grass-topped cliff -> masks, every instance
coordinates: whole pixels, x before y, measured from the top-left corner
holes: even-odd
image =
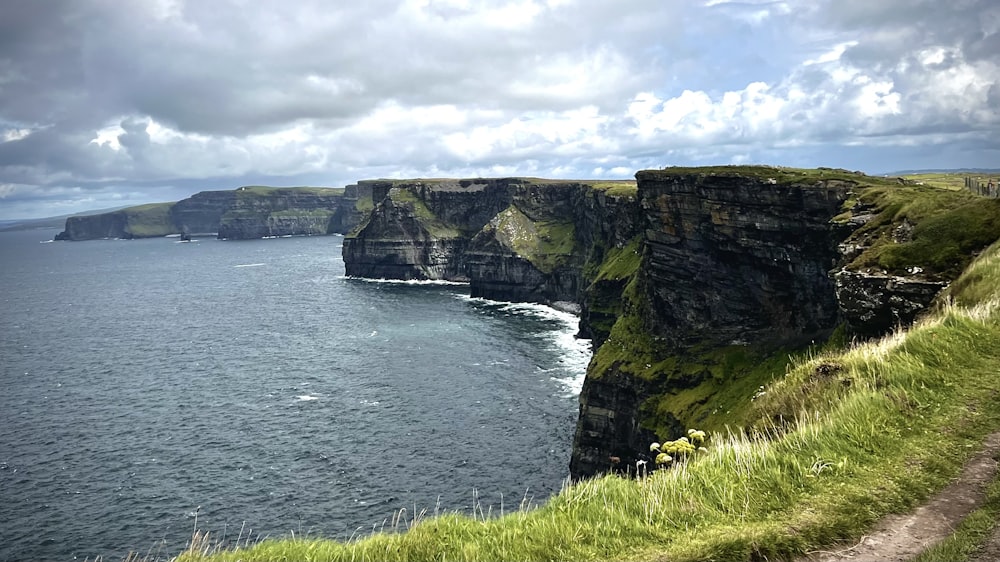
[[[346,543],[305,537],[272,540],[214,553],[211,538],[180,556],[180,560],[756,560],[791,557],[841,540],[854,541],[882,514],[909,510],[953,478],[987,433],[1000,428],[1000,379],[996,375],[1000,349],[1000,246],[994,246],[977,259],[948,293],[950,303],[911,329],[876,341],[797,357],[787,370],[748,401],[742,416],[732,416],[732,427],[749,424],[751,432],[715,432],[708,441],[708,452],[639,480],[608,476],[574,484],[536,510],[511,512],[495,518],[454,514],[399,523],[397,530]]]
[[[628,439],[673,440],[690,427],[709,430],[708,451],[682,458],[642,479],[602,476],[577,481],[536,509],[397,517],[389,531],[347,542],[297,536],[218,549],[213,537],[201,538],[179,560],[755,560],[789,558],[845,541],[853,543],[883,514],[908,511],[952,479],[988,433],[1000,430],[1000,345],[1000,202],[953,190],[838,170],[727,166],[642,172],[637,186],[608,185],[611,200],[549,198],[559,191],[537,189],[527,201],[550,201],[545,218],[550,220],[560,203],[577,213],[568,251],[586,285],[584,315],[599,344],[588,371],[590,413],[599,423],[635,422]],[[495,203],[493,246],[483,243],[480,252],[527,254],[543,246],[533,204]],[[900,320],[913,310],[899,308],[912,284],[935,291],[947,285],[915,326],[867,341],[851,336],[879,312]],[[633,454],[599,458],[610,468],[634,473],[654,466]],[[618,231],[598,217],[629,216],[632,203],[642,208],[641,226]],[[438,221],[440,200],[411,190]],[[580,427],[600,436],[601,425]],[[853,302],[850,314],[836,307]],[[851,273],[849,285],[837,273]]]
[[[177,202],[145,205],[95,215],[67,218],[65,231],[57,236],[56,240],[83,240],[109,238],[139,238],[158,237],[173,234],[198,234],[217,233],[222,238],[257,238],[268,236],[346,232],[359,222],[363,207],[370,206],[371,195],[363,196],[355,188],[349,196],[345,188],[244,186],[233,190],[207,191]]]
[[[635,210],[635,181],[582,181],[516,177],[504,178],[373,180],[359,182],[372,188],[373,209],[345,239],[344,256],[348,275],[360,277],[470,281],[472,295],[500,300],[578,303],[582,291],[579,273],[596,238],[608,238],[597,224],[611,220],[603,214],[607,201],[627,201]]]

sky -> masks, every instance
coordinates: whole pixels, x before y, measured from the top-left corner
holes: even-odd
[[[805,167],[830,166],[877,174],[900,170],[967,167],[1000,168],[1000,3],[995,0],[353,0],[299,0],[282,2],[233,0],[0,0],[0,219],[33,218],[184,198],[199,191],[255,184],[340,186],[371,178],[532,176],[576,179],[631,178],[637,170],[679,165],[760,164]]]

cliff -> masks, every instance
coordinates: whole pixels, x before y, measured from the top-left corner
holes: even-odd
[[[622,219],[628,214],[620,212],[621,203],[608,205],[606,201],[634,200],[631,182],[592,183],[518,178],[497,179],[372,181],[374,208],[357,230],[345,239],[343,253],[348,276],[401,279],[432,279],[470,282],[472,295],[498,300],[578,304],[583,297],[583,266],[596,239],[614,244],[633,233],[635,222]],[[617,216],[604,211],[612,208],[619,210]],[[611,193],[612,188],[623,189],[623,193]]]
[[[623,269],[624,284],[613,325],[604,344],[596,348],[581,395],[581,406],[570,471],[577,477],[630,466],[644,458],[650,442],[676,438],[691,426],[720,431],[743,426],[757,390],[785,372],[791,359],[821,345],[838,346],[849,340],[879,336],[914,321],[983,248],[1000,238],[1000,204],[960,193],[837,170],[802,170],[762,167],[719,167],[638,172],[638,196],[644,228],[639,261]]]
[[[575,477],[635,467],[651,441],[669,439],[693,424],[710,430],[741,426],[756,390],[786,370],[790,357],[811,346],[879,335],[914,320],[981,249],[1000,237],[1000,205],[974,196],[839,170],[803,170],[768,167],[720,167],[645,171],[637,174],[638,185],[528,179],[418,180],[373,182],[373,211],[343,244],[347,274],[368,277],[468,280],[474,295],[500,300],[521,300],[554,304],[572,302],[581,308],[581,335],[592,338],[595,350],[580,398],[581,408],[570,467]]]
[[[68,217],[65,224],[65,230],[56,236],[55,240],[78,240],[112,238],[128,239],[155,236],[163,236],[176,232],[170,216],[171,203],[162,203],[138,206],[96,215]]]
[[[232,190],[204,191],[177,202],[134,207],[109,213],[67,219],[65,231],[56,236],[56,240],[81,240],[111,238],[125,239],[164,236],[170,234],[215,234],[224,239],[246,239],[290,235],[314,235],[350,232],[370,208],[370,191],[356,185],[343,189],[319,188],[279,188],[248,186]]]

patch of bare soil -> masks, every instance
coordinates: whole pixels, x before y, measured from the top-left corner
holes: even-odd
[[[986,489],[997,473],[997,462],[993,459],[1000,451],[1000,432],[987,437],[983,450],[966,464],[959,478],[925,504],[909,514],[887,516],[857,544],[839,549],[815,552],[799,562],[836,562],[843,561],[866,562],[904,562],[913,558],[926,549],[951,535],[956,527],[964,518],[983,504]],[[993,537],[993,554],[981,560],[1000,561],[1000,532]]]

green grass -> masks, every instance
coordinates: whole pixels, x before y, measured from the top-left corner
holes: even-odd
[[[906,179],[918,184],[931,186],[943,189],[956,190],[961,190],[965,189],[965,178],[978,178],[981,183],[986,184],[991,177],[995,183],[1000,180],[1000,174],[988,174],[958,171],[960,172],[933,172],[914,174],[907,174],[903,176]]]
[[[847,170],[826,168],[806,169],[775,166],[745,165],[730,165],[728,166],[694,167],[670,167],[657,170],[646,170],[639,172],[638,176],[653,179],[665,179],[677,176],[721,176],[748,177],[767,182],[773,180],[776,185],[813,185],[821,182],[833,180],[860,185],[878,185],[887,186],[900,184],[895,178],[881,178]]]
[[[155,203],[126,208],[121,211],[126,215],[126,232],[137,238],[163,236],[178,232],[170,217],[170,210],[174,203]]]
[[[371,196],[363,196],[359,197],[355,203],[355,210],[360,213],[365,214],[371,213],[375,206],[374,202]]]
[[[462,237],[464,233],[459,229],[439,219],[416,194],[404,187],[394,187],[389,192],[389,197],[395,203],[408,207],[419,224],[431,237],[441,239]]]
[[[630,180],[622,180],[620,181],[602,181],[584,182],[592,188],[606,193],[609,195],[619,197],[636,197],[638,193],[637,182]]]
[[[511,205],[497,216],[487,229],[492,229],[493,235],[500,243],[518,256],[528,261],[541,272],[550,273],[567,262],[573,255],[576,248],[575,227],[572,221],[546,220],[532,220],[515,205]]]
[[[608,250],[594,276],[592,281],[621,280],[629,278],[637,272],[641,261],[640,249],[642,244],[642,236],[637,236],[626,245],[621,248],[612,248]]]
[[[927,186],[889,186],[859,190],[858,201],[871,208],[867,212],[874,213],[875,217],[854,233],[848,241],[867,247],[848,267],[853,270],[868,269],[880,269],[894,274],[905,275],[915,267],[921,268],[925,275],[943,279],[951,279],[958,275],[981,250],[1000,237],[1000,200],[980,197],[964,191],[953,191]]]

